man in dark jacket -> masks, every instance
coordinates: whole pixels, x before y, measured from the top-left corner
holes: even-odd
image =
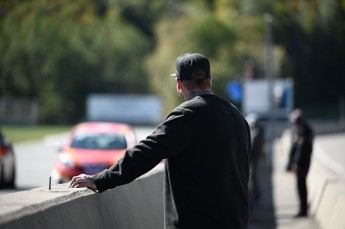
[[[185,101],[171,112],[163,123],[158,126],[151,135],[134,147],[127,150],[123,158],[110,168],[96,175],[80,175],[72,179],[69,187],[88,187],[101,192],[130,182],[153,168],[165,158],[165,228],[169,229],[178,228],[247,228],[249,215],[249,203],[248,190],[250,139],[249,127],[242,115],[233,105],[212,93],[212,83],[209,60],[201,54],[195,53],[187,53],[178,57],[176,61],[176,74],[171,74],[176,80],[178,92]]]
[[[308,208],[307,203],[308,197],[307,188],[307,184],[306,180],[310,165],[311,158],[313,147],[313,136],[314,138],[313,130],[305,119],[301,110],[296,108],[290,115],[290,120],[293,124],[291,140],[291,146],[288,164],[287,165],[287,170],[295,172],[296,176],[298,197],[300,202],[299,211],[295,217],[306,217]]]

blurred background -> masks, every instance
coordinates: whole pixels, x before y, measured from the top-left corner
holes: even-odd
[[[342,175],[345,170],[344,134],[319,136],[345,130],[345,33],[345,0],[141,0],[0,0],[0,187],[11,188],[0,194],[48,185],[48,180],[55,163],[62,154],[57,152],[74,124],[84,121],[115,121],[133,124],[138,141],[145,138],[173,107],[183,102],[176,92],[175,80],[168,76],[175,71],[175,61],[177,56],[190,51],[203,53],[210,59],[214,93],[223,97],[238,107],[245,116],[254,114],[267,126],[265,165],[260,177],[264,190],[263,203],[266,210],[253,212],[252,221],[264,222],[265,228],[269,225],[275,225],[273,214],[275,204],[278,222],[286,222],[286,211],[293,212],[297,202],[291,201],[289,187],[294,182],[281,171],[273,180],[270,175],[272,164],[283,167],[286,160],[286,151],[281,142],[276,143],[283,149],[274,149],[274,139],[289,127],[287,116],[296,107],[303,109],[306,118],[310,119],[317,135],[318,146],[315,154],[331,168],[338,168]],[[274,151],[284,158],[278,163],[272,163]],[[285,199],[288,204],[295,203],[291,208],[286,209]],[[265,218],[261,215],[268,212],[270,216]],[[314,224],[309,228],[318,228]],[[287,226],[292,228],[289,220]]]
[[[163,116],[182,100],[175,94],[175,81],[168,78],[169,74],[175,71],[175,60],[178,55],[190,51],[203,53],[210,58],[214,80],[214,92],[226,98],[244,111],[244,104],[245,83],[249,80],[272,79],[281,82],[288,87],[291,93],[285,108],[301,107],[308,118],[344,120],[345,70],[343,66],[345,50],[345,2],[341,0],[318,1],[302,0],[298,1],[282,0],[277,1],[261,0],[192,0],[180,1],[149,0],[144,1],[128,0],[77,0],[73,1],[61,0],[0,0],[0,120],[2,124],[52,124],[67,125],[88,119],[88,100],[90,96],[99,94],[118,95],[130,94],[139,95],[154,95],[160,99],[162,107],[160,111]]]

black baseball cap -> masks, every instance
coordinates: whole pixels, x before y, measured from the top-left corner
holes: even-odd
[[[199,53],[194,53],[190,52],[180,55],[176,60],[176,73],[172,74],[170,74],[170,76],[179,78],[181,80],[199,80],[208,78],[210,75],[210,63],[207,57]]]

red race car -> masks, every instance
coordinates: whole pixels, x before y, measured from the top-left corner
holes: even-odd
[[[59,160],[57,161],[54,169],[52,172],[52,179],[57,183],[62,183],[70,181],[72,177],[83,173],[91,175],[99,172],[110,167],[122,157],[127,149],[135,145],[136,143],[136,138],[133,128],[129,125],[121,123],[105,122],[83,122],[73,127],[65,145],[60,150]]]

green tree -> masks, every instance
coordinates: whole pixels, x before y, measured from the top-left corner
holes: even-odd
[[[152,44],[148,37],[135,27],[122,20],[119,11],[115,5],[108,7],[101,7],[93,1],[80,1],[71,2],[67,1],[36,1],[22,2],[11,9],[6,15],[0,25],[1,36],[0,45],[1,54],[0,61],[1,95],[36,97],[40,102],[40,121],[58,123],[75,122],[83,118],[85,111],[85,100],[88,94],[93,92],[104,93],[148,93],[147,77],[142,64]]]
[[[85,113],[85,99],[89,93],[156,93],[164,98],[166,112],[181,101],[175,94],[175,81],[166,79],[170,73],[175,71],[174,61],[177,56],[188,51],[201,52],[210,57],[214,82],[214,92],[227,98],[225,90],[228,81],[243,78],[244,64],[249,60],[255,63],[258,70],[258,76],[264,77],[264,24],[263,17],[264,13],[271,13],[275,19],[273,25],[275,77],[293,77],[295,84],[295,104],[304,108],[309,107],[317,113],[317,108],[329,103],[332,109],[324,109],[333,113],[338,99],[344,95],[343,89],[345,72],[341,62],[344,58],[345,14],[345,0],[313,1],[303,0],[299,1],[281,0],[277,1],[263,0],[210,0],[198,1],[194,0],[182,1],[146,0],[142,1],[130,0],[77,0],[72,2],[65,0],[16,0],[10,1],[0,0],[0,96],[7,96],[37,98],[40,103],[40,122],[63,123],[80,121]]]
[[[323,116],[335,116],[337,112],[338,101],[339,97],[344,96],[343,84],[345,85],[344,77],[345,71],[341,63],[345,56],[345,43],[343,42],[345,38],[345,8],[344,1],[278,1],[274,3],[276,43],[284,47],[286,53],[283,67],[285,75],[294,77],[296,94],[295,101],[296,105],[311,111],[314,115]]]
[[[162,95],[166,102],[166,112],[182,101],[177,98],[175,84],[174,80],[167,80],[168,74],[175,71],[175,60],[178,55],[190,51],[203,53],[209,57],[212,65],[213,85],[214,92],[228,99],[226,92],[226,85],[229,81],[242,76],[243,72],[244,64],[247,59],[260,60],[262,53],[262,39],[263,23],[262,19],[258,21],[257,16],[251,18],[244,14],[240,14],[241,5],[239,1],[205,1],[196,3],[196,1],[188,1],[185,3],[179,3],[170,7],[170,11],[158,22],[155,28],[155,32],[157,39],[157,43],[154,50],[147,60],[147,71],[149,72],[150,82],[156,93]]]

